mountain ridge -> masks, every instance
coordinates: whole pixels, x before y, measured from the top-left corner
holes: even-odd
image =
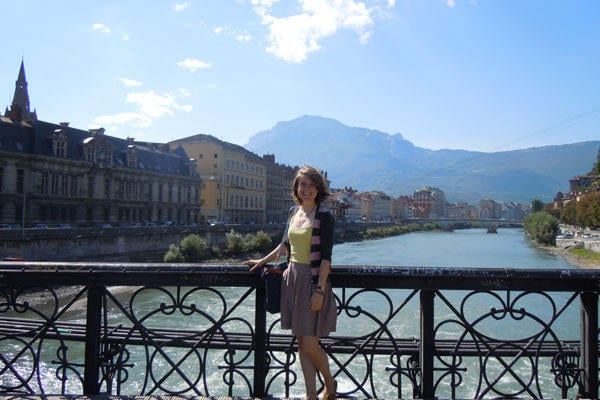
[[[310,164],[326,171],[335,188],[350,186],[361,191],[379,190],[395,196],[411,194],[424,186],[435,186],[444,191],[449,201],[465,201],[474,204],[485,197],[501,201],[529,202],[535,198],[545,202],[552,201],[558,191],[568,192],[569,178],[587,173],[595,163],[600,145],[600,141],[591,141],[560,145],[552,145],[489,153],[457,149],[446,149],[434,150],[417,147],[399,133],[391,134],[372,129],[347,126],[333,118],[305,115],[289,121],[280,121],[271,129],[259,132],[252,136],[244,147],[257,154],[274,154],[278,163],[290,165]]]

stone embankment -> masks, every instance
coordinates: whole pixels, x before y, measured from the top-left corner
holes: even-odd
[[[600,231],[583,229],[578,229],[572,226],[561,225],[561,234],[556,239],[556,244],[555,251],[566,259],[572,264],[582,268],[600,268],[600,263],[579,257],[568,250],[579,248],[585,249],[600,254]]]

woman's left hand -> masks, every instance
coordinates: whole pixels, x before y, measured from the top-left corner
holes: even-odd
[[[323,304],[323,294],[315,291],[312,295],[310,301],[310,311],[312,312],[316,312],[320,310],[322,308]]]

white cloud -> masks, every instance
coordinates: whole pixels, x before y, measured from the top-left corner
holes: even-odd
[[[335,34],[342,29],[349,29],[355,31],[358,35],[360,43],[366,43],[371,35],[370,28],[373,24],[371,13],[376,8],[368,8],[365,2],[352,0],[300,0],[302,13],[285,17],[275,17],[269,14],[269,9],[274,2],[263,0],[251,0],[255,10],[262,18],[262,23],[268,26],[269,30],[268,40],[270,44],[265,50],[289,62],[298,63],[304,61],[310,53],[317,51],[321,48],[320,41]],[[394,0],[387,0],[388,5]]]
[[[117,78],[127,87],[137,87],[142,85],[142,82],[131,79],[121,77]]]
[[[222,33],[223,29],[223,27],[219,26],[215,28],[214,27],[214,32],[218,35]]]
[[[186,2],[187,3],[183,3],[177,4],[174,6],[174,10],[177,12],[179,12],[183,11],[188,8],[190,4]]]
[[[446,0],[446,4],[451,8],[453,8],[457,5],[456,4],[455,0]]]
[[[122,35],[122,40],[124,41],[128,41],[129,39],[129,35],[126,33]]]
[[[95,118],[93,121],[94,126],[102,126],[110,130],[119,130],[119,126],[123,126],[126,128],[146,128],[152,125],[155,119],[175,114],[177,112],[192,112],[193,107],[189,104],[178,104],[176,96],[168,93],[162,94],[157,94],[153,91],[146,92],[132,92],[127,94],[126,99],[127,103],[134,105],[136,109],[135,111],[117,113],[113,115],[103,115]],[[191,95],[191,93],[182,92],[183,95]]]
[[[162,95],[154,93],[154,91],[150,91],[146,92],[134,92],[127,94],[126,99],[128,103],[136,105],[140,113],[153,118],[159,118],[168,115],[172,115],[176,111],[184,111],[188,112],[191,110],[191,106],[186,105],[182,106],[177,103],[174,96],[167,93]]]
[[[152,123],[152,119],[146,115],[141,113],[129,112],[125,112],[112,115],[106,115],[97,117],[93,121],[95,126],[110,127],[116,125],[127,125],[139,128],[142,127],[149,127]],[[115,130],[118,129],[114,127],[110,130]]]
[[[211,64],[206,62],[195,59],[187,58],[177,63],[177,65],[192,72],[194,72],[198,69],[206,69],[211,67]]]
[[[93,29],[99,31],[103,33],[110,33],[111,31],[108,27],[101,23],[94,23],[92,26]]]
[[[247,34],[241,35],[243,34],[240,34],[236,36],[236,40],[238,40],[240,42],[249,42],[251,40],[251,36]]]

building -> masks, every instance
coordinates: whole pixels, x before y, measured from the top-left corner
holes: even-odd
[[[413,192],[413,216],[420,218],[443,218],[447,217],[447,203],[444,192],[438,188],[428,186]]]
[[[474,219],[479,217],[479,211],[476,207],[465,202],[455,202],[457,203],[452,203],[448,205],[448,218],[455,219]]]
[[[291,191],[293,180],[298,167],[291,167],[275,163],[275,154],[262,155],[266,163],[266,171],[267,175],[266,184],[266,221],[269,223],[279,223],[286,222],[289,208],[294,205],[294,200]]]
[[[241,223],[253,223],[262,224],[266,222],[267,161],[255,154],[238,145],[222,141],[213,136],[205,134],[200,134],[169,142],[172,149],[181,149],[197,160],[196,164],[197,172],[203,179],[201,206],[201,213],[202,219],[208,222]]]
[[[39,224],[67,223],[79,225],[137,223],[148,221],[177,221],[182,223],[193,222],[197,217],[202,182],[195,172],[195,164],[183,151],[172,151],[165,144],[138,143],[131,139],[121,139],[106,135],[103,128],[88,131],[72,128],[66,121],[56,124],[39,120],[36,111],[31,112],[24,65],[22,61],[11,106],[0,119],[0,222],[25,227]]]
[[[485,219],[500,219],[502,216],[502,204],[498,202],[491,199],[483,199],[479,201],[480,218]]]

